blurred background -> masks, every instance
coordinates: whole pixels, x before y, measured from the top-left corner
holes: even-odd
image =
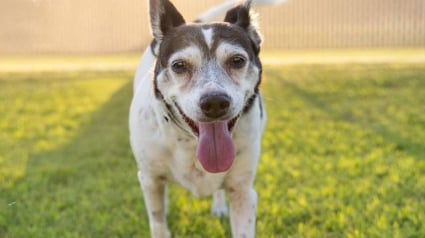
[[[0,0],[0,54],[98,54],[140,52],[150,41],[146,0],[127,0],[123,1],[107,0]],[[425,47],[425,0],[290,0],[285,4],[271,7],[259,8],[261,30],[265,37],[264,49],[288,49],[395,48],[414,48]],[[222,1],[216,0],[195,1],[191,0],[173,0],[188,21],[194,20],[199,14]]]
[[[256,8],[260,15],[260,27],[265,39],[261,59],[264,66],[264,77],[261,87],[268,113],[268,127],[263,139],[262,154],[255,185],[259,198],[257,233],[259,238],[282,237],[353,237],[425,237],[425,26],[425,0],[288,0],[286,4]],[[0,0],[0,237],[149,237],[149,226],[141,193],[136,176],[136,167],[128,141],[128,111],[132,94],[132,81],[141,53],[151,40],[146,0]],[[228,219],[210,219],[210,200],[198,200],[176,185],[170,185],[169,224],[174,237],[192,237],[196,234],[214,238],[230,237],[230,227]],[[195,19],[201,13],[223,1],[219,0],[172,0],[188,21]]]

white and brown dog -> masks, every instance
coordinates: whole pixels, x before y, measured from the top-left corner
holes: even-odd
[[[138,176],[144,195],[152,237],[170,237],[166,222],[166,187],[168,181],[173,181],[188,189],[196,196],[205,196],[213,194],[212,212],[218,216],[226,215],[225,192],[227,192],[230,204],[230,217],[233,237],[255,237],[257,194],[253,187],[260,150],[261,139],[266,119],[259,87],[261,80],[262,67],[259,57],[261,39],[250,13],[251,1],[246,1],[228,11],[229,3],[225,3],[201,16],[199,23],[186,24],[184,19],[169,0],[151,0],[149,5],[151,25],[154,38],[153,42],[145,52],[139,65],[134,84],[134,96],[131,104],[129,121],[131,146],[138,165]],[[224,10],[228,10],[223,22],[203,23],[212,20]],[[265,0],[256,3],[273,3],[277,1]]]

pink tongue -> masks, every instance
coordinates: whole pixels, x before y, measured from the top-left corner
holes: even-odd
[[[230,168],[235,157],[235,149],[234,144],[229,132],[227,123],[225,120],[224,122],[204,123],[199,123],[199,140],[197,148],[197,157],[200,162],[205,170],[211,173],[217,173],[226,171]]]

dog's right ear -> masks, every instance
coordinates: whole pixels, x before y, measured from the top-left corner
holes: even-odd
[[[159,45],[163,38],[167,33],[171,29],[178,26],[185,24],[185,20],[172,3],[168,0],[149,0],[149,6],[150,16],[151,28],[153,36]]]

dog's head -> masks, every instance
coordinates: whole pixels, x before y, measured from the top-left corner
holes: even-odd
[[[248,112],[258,92],[262,70],[259,56],[261,37],[251,19],[250,10],[250,0],[228,11],[223,22],[203,24],[193,23],[188,25],[169,0],[150,0],[150,10],[151,24],[154,41],[151,46],[153,52],[157,57],[154,75],[154,85],[155,95],[163,101],[173,120],[190,133],[198,138],[197,156],[204,168],[210,172],[222,172],[227,170],[232,164],[235,154],[231,133],[239,117]]]

